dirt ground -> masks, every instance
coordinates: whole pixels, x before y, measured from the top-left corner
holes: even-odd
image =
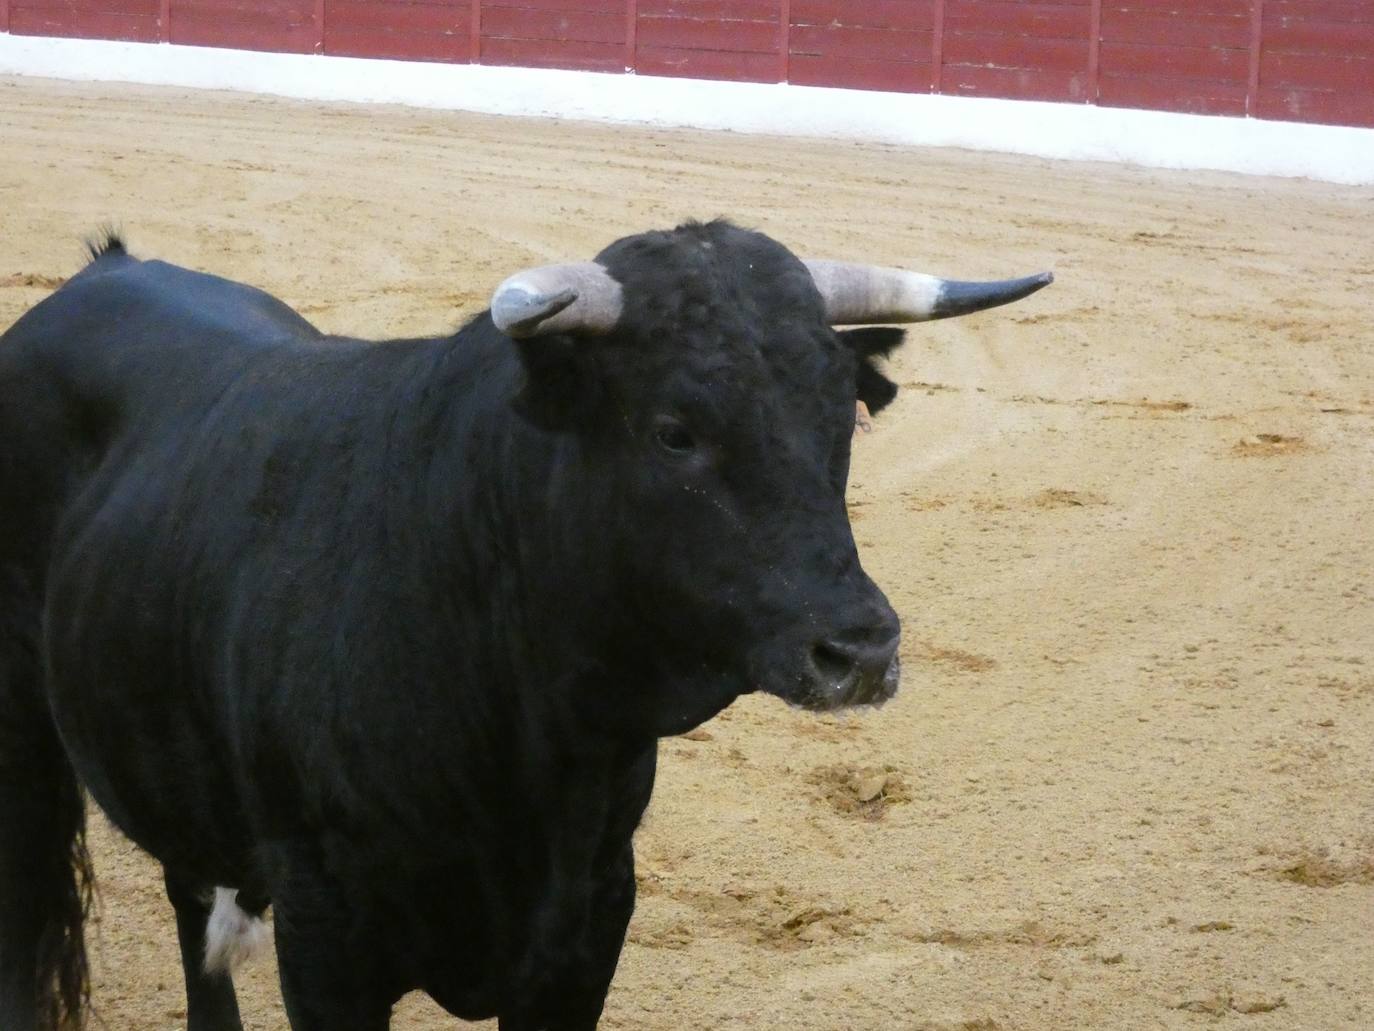
[[[850,507],[865,564],[904,617],[905,686],[882,711],[822,718],[749,697],[689,738],[665,741],[661,782],[638,841],[642,894],[602,1026],[613,1029],[789,1029],[1374,1028],[1374,381],[1374,190],[1216,174],[1163,172],[944,151],[606,127],[161,90],[0,79],[0,325],[6,325],[80,264],[80,237],[106,221],[123,226],[135,250],[265,286],[328,330],[378,336],[440,331],[482,306],[496,282],[524,264],[587,258],[616,235],[722,213],[767,231],[801,253],[896,264],[963,278],[997,278],[1054,268],[1057,285],[1014,307],[917,329],[892,366],[904,393],[856,448]],[[154,865],[97,820],[94,840],[103,901],[94,941],[96,1006],[110,1029],[179,1029],[185,1016],[172,924]],[[240,979],[248,1027],[285,1026],[270,959]],[[451,1026],[434,1004],[412,997],[397,1010],[397,1028]]]

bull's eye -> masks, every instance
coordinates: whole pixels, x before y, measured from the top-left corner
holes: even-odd
[[[680,422],[670,419],[663,419],[654,428],[654,440],[662,450],[676,457],[684,457],[690,455],[696,450],[697,444],[696,440],[689,430]]]

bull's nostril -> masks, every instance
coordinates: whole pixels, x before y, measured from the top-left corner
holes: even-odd
[[[822,641],[813,646],[811,658],[818,672],[828,681],[838,685],[851,675],[855,666],[855,657],[831,643]]]
[[[897,632],[888,633],[886,627],[860,627],[849,631],[831,635],[813,644],[810,653],[812,665],[819,681],[827,690],[838,693],[846,702],[860,704],[873,698],[882,692],[885,679],[891,671],[899,640]]]

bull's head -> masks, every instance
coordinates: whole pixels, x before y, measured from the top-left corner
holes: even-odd
[[[654,681],[708,685],[698,705],[665,696],[661,703],[678,713],[660,729],[685,729],[745,690],[762,689],[813,710],[883,702],[897,690],[899,619],[860,565],[844,503],[857,399],[877,413],[897,392],[873,362],[903,340],[903,331],[884,327],[836,331],[833,327],[922,321],[972,312],[1022,298],[1052,281],[1049,274],[996,283],[966,283],[865,265],[800,260],[770,238],[721,221],[622,238],[589,262],[533,268],[508,278],[494,294],[491,313],[496,326],[519,343],[528,375],[520,410],[543,427],[583,436],[585,453],[604,456],[605,481],[586,485],[599,498],[622,593],[631,595],[640,645],[658,671]]]

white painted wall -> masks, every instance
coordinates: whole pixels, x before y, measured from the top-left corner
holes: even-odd
[[[1160,168],[1203,169],[1314,179],[1346,184],[1374,185],[1374,130],[1053,103],[862,91],[777,84],[753,84],[471,65],[454,65],[8,35],[0,33],[0,74],[245,91],[312,100],[388,103],[516,116],[539,116],[661,126],[677,126],[776,135],[830,137],[922,146],[949,146],[1057,158],[1122,162]]]

